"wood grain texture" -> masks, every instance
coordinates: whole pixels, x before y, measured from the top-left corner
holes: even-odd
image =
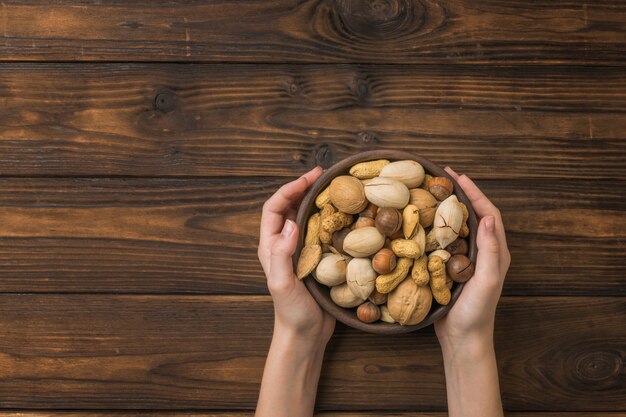
[[[622,2],[599,1],[589,3],[581,0],[525,2],[512,0],[475,2],[444,0],[395,0],[366,2],[357,0],[323,0],[260,2],[246,1],[201,2],[192,0],[173,2],[137,1],[130,3],[120,0],[97,3],[80,0],[50,2],[44,6],[38,1],[6,0],[0,10],[0,57],[4,60],[89,60],[267,62],[334,62],[438,64],[471,63],[506,64],[598,64],[623,65],[626,61],[626,7]]]
[[[345,411],[341,412],[323,412],[315,413],[315,417],[378,417],[382,416],[387,417],[447,417],[448,413],[442,412],[382,412],[378,411],[374,412],[356,412]],[[124,412],[123,417],[151,417],[155,416],[170,417],[253,417],[254,412],[188,412],[166,411],[149,412]],[[74,417],[78,416],[85,417],[120,417],[120,412],[95,412],[91,411],[69,412],[57,412],[53,411],[47,412],[25,411],[27,412],[0,412],[0,416],[5,417]],[[507,412],[507,417],[622,417],[626,417],[626,413],[614,412],[595,412],[591,413],[585,412]]]
[[[171,296],[1,295],[0,300],[0,367],[0,394],[3,408],[92,409],[252,409],[255,405],[264,362],[271,335],[273,308],[268,296]],[[562,297],[505,297],[501,301],[496,320],[496,346],[505,408],[512,410],[565,411],[622,410],[626,393],[626,335],[621,325],[626,319],[626,298]],[[324,410],[379,410],[383,403],[386,410],[418,410],[445,411],[445,391],[441,355],[432,327],[415,334],[380,337],[339,326],[327,350],[319,388],[318,409]]]
[[[0,69],[0,94],[3,110],[0,114],[0,176],[290,176],[319,164],[326,167],[339,160],[360,151],[382,148],[413,151],[442,165],[450,165],[477,178],[601,178],[626,180],[626,83],[622,69],[600,68],[506,68],[371,66],[198,65],[62,64],[4,64]]]
[[[258,231],[262,204],[285,180],[275,178],[197,179],[40,179],[0,178],[0,292],[65,292],[267,294],[265,278],[257,258]],[[626,202],[623,197],[623,183],[607,181],[489,181],[478,183],[503,213],[513,260],[504,289],[508,295],[626,295],[626,261],[624,257],[626,233]]]

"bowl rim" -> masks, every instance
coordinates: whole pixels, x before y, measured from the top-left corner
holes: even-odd
[[[468,256],[475,264],[477,253],[476,237],[478,222],[475,212],[470,201],[456,181],[442,168],[430,160],[411,152],[386,149],[381,149],[362,152],[346,157],[326,169],[323,173],[311,186],[302,200],[297,213],[296,220],[299,230],[298,241],[293,262],[295,269],[304,241],[307,221],[312,212],[319,209],[315,206],[315,198],[335,177],[346,174],[354,164],[371,160],[388,159],[392,161],[405,160],[413,160],[421,164],[427,174],[434,176],[445,177],[452,181],[456,197],[466,205],[469,213],[468,224],[470,231],[468,238],[469,251]],[[330,288],[318,282],[310,274],[303,279],[306,287],[321,308],[346,325],[366,332],[380,334],[400,334],[415,331],[430,325],[447,314],[461,294],[465,283],[454,283],[451,292],[451,300],[447,305],[443,306],[434,302],[426,318],[416,325],[401,325],[397,323],[387,323],[380,321],[372,323],[365,323],[359,320],[356,315],[356,308],[346,309],[335,304],[330,298]]]

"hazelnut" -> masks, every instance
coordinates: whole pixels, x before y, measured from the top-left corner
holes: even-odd
[[[410,203],[418,208],[419,212],[419,223],[425,228],[430,227],[433,223],[438,202],[438,200],[428,191],[421,188],[410,189]]]
[[[420,212],[420,217],[419,222],[424,228],[432,226],[434,222],[437,207],[430,207],[432,208],[428,208],[420,209],[419,214]]]
[[[375,224],[377,229],[383,234],[387,236],[390,236],[399,231],[401,227],[402,221],[402,215],[400,211],[394,208],[390,207],[384,207],[379,209],[375,219]]]
[[[436,198],[428,191],[420,188],[415,188],[410,190],[410,200],[409,204],[416,206],[420,210],[431,207],[435,207],[438,202]]]
[[[402,228],[395,232],[395,233],[390,236],[390,238],[392,241],[397,239],[401,239],[404,238],[404,233],[403,235]]]
[[[445,248],[451,255],[467,255],[468,253],[468,245],[466,240],[462,238],[458,238],[450,244]]]
[[[445,177],[433,177],[428,184],[428,190],[437,200],[442,201],[446,199],[451,195],[453,190],[453,186],[452,181]]]
[[[375,288],[368,298],[368,300],[376,305],[380,305],[386,303],[387,301],[387,294],[380,293]]]
[[[393,270],[396,266],[396,256],[391,249],[383,248],[378,251],[374,256],[372,260],[372,266],[375,271],[380,274],[386,274]]]
[[[446,264],[446,267],[448,275],[453,281],[461,283],[465,282],[473,276],[474,272],[474,265],[468,257],[464,255],[457,254],[451,257]]]
[[[360,216],[354,224],[354,229],[356,229],[362,227],[369,227],[367,226],[373,227],[375,226],[375,222],[373,218],[368,217]]]
[[[346,227],[342,229],[333,233],[332,236],[332,245],[339,253],[346,254],[346,253],[343,248],[343,244],[344,240],[347,235],[351,230],[349,227]]]
[[[360,305],[357,310],[357,316],[360,321],[367,323],[371,323],[376,321],[380,319],[381,315],[380,308],[376,305],[368,301]]]
[[[420,186],[421,189],[428,190],[429,188],[429,184],[430,182],[434,177],[428,174],[425,174],[424,180]]]
[[[368,217],[374,219],[376,216],[378,210],[378,206],[374,205],[373,203],[369,203],[366,208],[362,211],[361,210],[360,216],[364,217]]]

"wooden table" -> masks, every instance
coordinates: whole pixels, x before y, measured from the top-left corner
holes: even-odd
[[[326,167],[357,151],[385,148],[413,151],[473,177],[503,212],[513,260],[497,315],[496,343],[504,405],[512,416],[626,416],[626,4],[622,1],[515,1],[392,0],[362,1],[122,1],[63,0],[48,2],[4,0],[0,5],[0,401],[3,416],[29,417],[55,415],[106,416],[130,415],[243,416],[253,411],[272,328],[272,306],[256,254],[261,205],[280,185],[318,164]],[[433,329],[393,338],[366,334],[338,325],[326,356],[316,407],[327,416],[377,416],[388,410],[395,416],[445,416],[446,405],[442,361]]]

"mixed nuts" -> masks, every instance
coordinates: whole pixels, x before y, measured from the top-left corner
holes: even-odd
[[[474,273],[474,265],[468,257],[468,209],[453,193],[453,183],[448,177],[434,177],[426,173],[418,162],[411,160],[392,161],[381,159],[358,163],[350,168],[349,174],[336,177],[314,200],[318,210],[308,218],[303,248],[298,259],[297,276],[301,279],[311,274],[318,282],[331,288],[330,296],[334,303],[345,308],[358,307],[356,311],[358,319],[368,324],[377,321],[407,325],[417,324],[426,318],[434,301],[443,306],[450,302],[452,284],[466,282]]]

